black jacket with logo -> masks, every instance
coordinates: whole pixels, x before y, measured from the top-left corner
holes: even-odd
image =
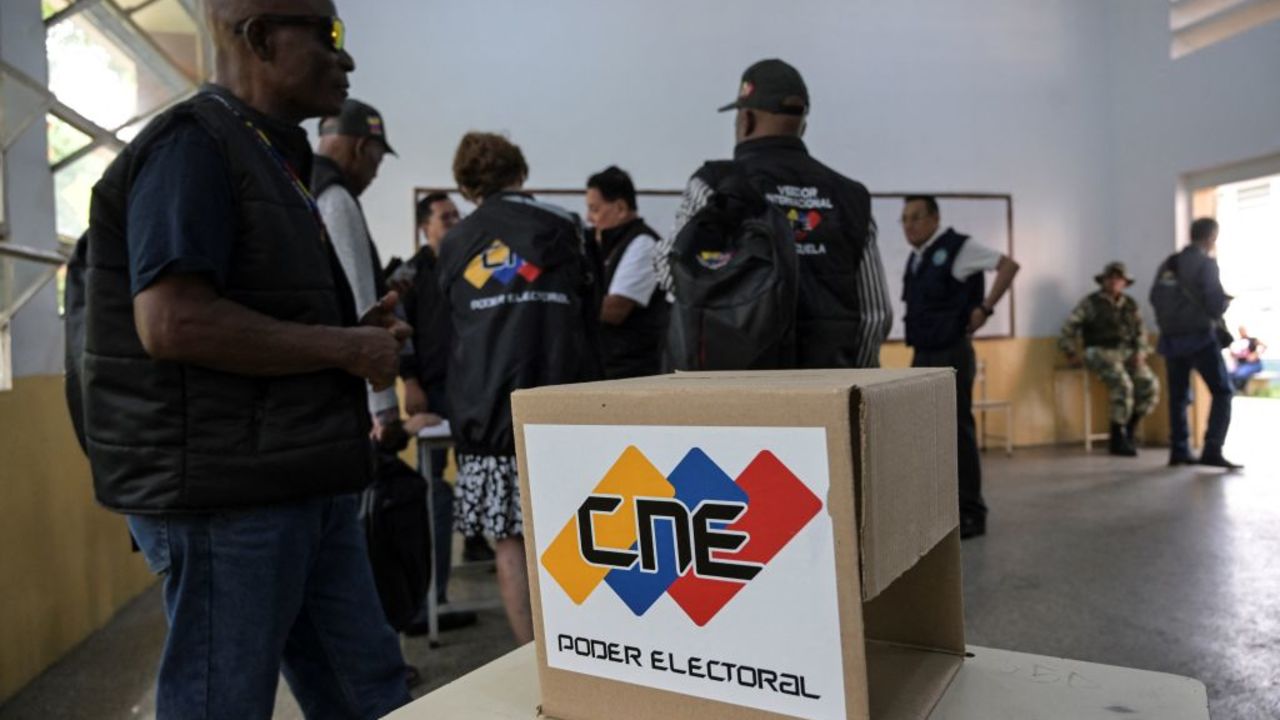
[[[447,373],[450,417],[459,453],[501,455],[515,454],[509,394],[520,389],[593,380],[601,375],[595,328],[598,318],[593,273],[585,256],[581,227],[569,213],[519,193],[498,193],[486,199],[479,208],[451,230],[443,242],[438,271],[443,300],[449,310],[453,335]]]
[[[605,377],[610,379],[653,375],[661,372],[662,349],[670,316],[670,307],[664,292],[655,287],[646,305],[636,305],[621,324],[614,325],[601,322],[600,337]],[[602,288],[606,294],[618,270],[621,260],[633,242],[642,235],[657,239],[658,235],[639,217],[625,224],[601,232],[604,261]]]
[[[865,186],[834,171],[812,157],[800,137],[770,136],[741,142],[735,149],[734,159],[771,204],[783,211],[794,233],[799,264],[799,291],[796,328],[798,368],[859,367],[862,342],[859,320],[865,308],[858,295],[856,279],[864,256],[872,221],[870,196]]]
[[[125,221],[130,187],[152,143],[179,119],[192,118],[214,138],[226,160],[238,203],[232,261],[223,292],[226,299],[281,321],[337,327],[356,323],[351,292],[313,214],[285,173],[254,135],[222,101],[264,124],[269,123],[223,89],[209,88],[158,117],[115,159],[93,190],[85,263],[84,345],[78,368],[85,438],[98,501],[109,508],[132,513],[204,512],[356,491],[368,484],[373,469],[364,381],[338,369],[272,377],[239,375],[189,364],[155,360],[143,349],[134,322]],[[310,151],[301,132],[283,139],[283,152],[297,154],[302,171],[310,170]]]

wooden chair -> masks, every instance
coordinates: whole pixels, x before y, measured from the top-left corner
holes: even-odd
[[[972,403],[973,409],[979,416],[979,446],[982,451],[986,451],[988,438],[1002,440],[1004,444],[1006,455],[1012,456],[1013,450],[1014,412],[1012,402],[1008,400],[988,399],[987,394],[987,388],[985,366],[985,361],[979,359],[977,363],[975,380],[978,390],[977,398]],[[1004,434],[1002,435],[987,432],[987,416],[988,412],[1003,412],[1005,417]]]
[[[1084,364],[1078,366],[1062,366],[1055,368],[1055,372],[1073,374],[1079,374],[1081,379],[1083,414],[1083,428],[1082,437],[1086,452],[1092,452],[1094,442],[1109,440],[1110,436],[1109,432],[1098,433],[1093,431],[1093,415],[1091,383],[1092,375]]]

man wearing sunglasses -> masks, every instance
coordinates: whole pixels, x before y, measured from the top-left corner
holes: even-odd
[[[313,159],[301,121],[341,112],[353,66],[331,0],[209,0],[209,25],[217,46],[216,83],[157,118],[120,155],[94,189],[88,245],[86,338],[80,365],[87,445],[99,502],[128,517],[129,527],[152,569],[163,576],[169,631],[160,666],[156,704],[158,718],[270,718],[281,671],[307,717],[380,718],[409,700],[398,641],[382,615],[357,517],[357,494],[370,480],[372,462],[365,385],[391,387],[408,327],[391,315],[396,299],[391,293],[360,319],[308,186]]]

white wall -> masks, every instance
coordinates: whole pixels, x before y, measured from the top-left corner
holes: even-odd
[[[47,157],[46,126],[42,117],[35,120],[5,154],[7,209],[11,242],[48,250],[57,250],[52,183]],[[62,372],[63,346],[61,323],[57,315],[55,291],[51,282],[15,316],[12,325],[13,372],[15,377]],[[47,74],[43,24],[39,0],[4,0],[0,5],[0,56],[37,81],[43,81]]]
[[[1167,0],[969,0],[798,0],[785,4],[755,0],[597,2],[590,0],[470,0],[444,4],[417,0],[337,0],[358,65],[353,91],[382,110],[400,158],[390,158],[363,202],[384,256],[410,252],[412,187],[452,183],[449,168],[456,141],[469,128],[505,130],[524,147],[536,186],[579,186],[589,173],[613,162],[631,170],[640,186],[677,188],[702,160],[732,151],[732,119],[713,110],[734,97],[741,69],[758,58],[780,55],[802,69],[815,104],[807,140],[817,156],[876,190],[990,191],[1014,193],[1015,254],[1025,267],[1017,283],[1019,335],[1052,335],[1074,298],[1089,289],[1093,273],[1112,257],[1130,262],[1144,292],[1152,267],[1175,245],[1174,194],[1183,174],[1280,152],[1280,24],[1269,25],[1174,62],[1168,57]],[[7,191],[14,240],[39,247],[54,248],[54,215],[42,123],[37,121],[10,151]],[[60,372],[62,339],[51,286],[18,315],[14,324],[15,375]],[[0,54],[35,78],[47,74],[37,0],[0,3]],[[886,227],[882,242],[901,242],[898,227]],[[649,218],[665,232],[670,218]]]
[[[338,0],[357,63],[352,92],[383,110],[399,159],[390,159],[364,201],[383,254],[408,253],[412,239],[411,188],[418,184],[451,184],[449,165],[458,139],[468,129],[507,130],[530,159],[532,186],[580,186],[589,173],[614,162],[630,170],[640,186],[679,188],[702,160],[732,152],[732,118],[713,111],[735,97],[740,72],[755,59],[778,55],[800,67],[809,85],[814,106],[807,140],[816,156],[875,190],[996,191],[1015,195],[1015,248],[1026,269],[1018,284],[1018,333],[1053,333],[1071,299],[1061,279],[1093,274],[1109,246],[1107,195],[1101,186],[1108,173],[1107,5],[1096,0],[973,0],[963,3],[912,0],[799,0],[783,4],[761,0],[605,2],[590,0],[475,0],[453,3]],[[883,228],[883,242],[903,242],[898,227]],[[649,218],[661,231],[670,227],[670,218]]]
[[[1115,203],[1110,225],[1116,256],[1134,266],[1139,282],[1138,291],[1145,297],[1157,264],[1180,243],[1187,242],[1189,216],[1176,223],[1171,203],[1183,176],[1280,152],[1280,23],[1272,23],[1175,61],[1168,60],[1167,5],[1160,0],[1111,3],[1109,30],[1112,64],[1109,82],[1109,103],[1113,131],[1110,186]],[[1221,250],[1229,251],[1231,237],[1220,237]]]

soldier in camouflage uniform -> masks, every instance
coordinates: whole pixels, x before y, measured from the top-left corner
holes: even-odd
[[[1152,411],[1159,398],[1159,381],[1146,363],[1149,347],[1138,303],[1123,291],[1133,283],[1123,263],[1113,262],[1106,266],[1102,274],[1095,277],[1102,289],[1081,300],[1064,324],[1058,346],[1073,364],[1080,363],[1076,341],[1082,338],[1084,347],[1083,362],[1108,387],[1110,398],[1110,451],[1112,455],[1137,456],[1133,434],[1139,421]]]

